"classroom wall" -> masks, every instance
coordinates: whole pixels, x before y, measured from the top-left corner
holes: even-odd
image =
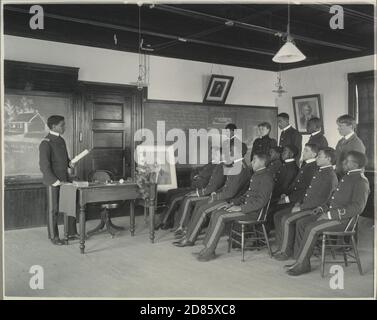
[[[187,60],[151,56],[149,63],[150,67],[148,93],[148,99],[155,99],[202,102],[208,81],[211,74],[222,74],[234,77],[233,84],[226,103],[233,104],[269,106],[275,106],[275,99],[271,92],[276,76],[274,72],[205,63]],[[5,35],[4,39],[5,59],[74,67],[80,68],[79,73],[79,80],[109,83],[126,84],[132,84],[136,82],[138,75],[138,55],[133,53],[48,41]]]
[[[321,98],[322,112],[324,120],[324,130],[330,146],[335,147],[336,144],[340,137],[337,130],[336,121],[337,117],[348,112],[348,86],[347,73],[360,72],[375,69],[374,61],[376,56],[372,55],[363,57],[322,64],[301,68],[294,69],[282,72],[282,81],[284,89],[288,92],[280,98],[277,98],[277,105],[280,112],[287,112],[292,120],[292,124],[294,124],[294,114],[292,101],[292,97],[315,94],[320,94]],[[304,135],[303,144],[308,140],[308,136]]]

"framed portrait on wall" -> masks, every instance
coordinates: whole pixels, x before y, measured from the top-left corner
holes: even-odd
[[[159,191],[166,191],[177,188],[177,180],[175,162],[174,150],[174,146],[165,146],[143,145],[139,145],[136,150],[137,156],[137,164],[144,166],[151,166],[149,167],[158,166],[157,189]]]
[[[316,117],[320,119],[322,123],[322,131],[323,129],[323,121],[321,105],[320,96],[319,94],[312,95],[292,97],[293,106],[295,118],[296,127],[299,132],[303,134],[308,134],[307,129],[307,122],[312,118]]]
[[[224,104],[228,95],[231,86],[233,81],[234,77],[228,76],[216,75],[212,75],[209,82],[205,95],[203,102],[206,103],[211,103]]]

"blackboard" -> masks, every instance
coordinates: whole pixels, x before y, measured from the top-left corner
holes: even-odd
[[[152,130],[156,138],[157,134],[157,121],[165,121],[165,133],[172,128],[179,128],[187,132],[190,129],[198,129],[202,128],[207,129],[213,128],[224,129],[227,123],[235,123],[239,129],[242,129],[242,141],[247,144],[249,151],[245,158],[249,161],[251,148],[254,141],[257,137],[257,125],[262,122],[266,121],[270,123],[272,127],[270,137],[277,139],[278,130],[277,129],[277,107],[259,106],[229,105],[208,105],[201,103],[193,103],[172,101],[148,100],[143,103],[144,108],[143,127]]]
[[[15,91],[7,91],[4,96],[4,145],[5,167],[5,175],[8,181],[16,179],[39,178],[42,176],[39,167],[39,144],[49,131],[47,124],[47,118],[53,114],[65,116],[66,130],[63,136],[66,141],[69,155],[72,155],[73,143],[73,124],[72,103],[69,95],[34,93]]]

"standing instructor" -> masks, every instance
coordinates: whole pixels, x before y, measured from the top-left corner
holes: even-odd
[[[65,243],[59,238],[58,222],[59,204],[59,193],[61,184],[68,181],[68,168],[73,166],[69,159],[65,141],[61,136],[65,131],[65,121],[63,116],[53,115],[48,118],[47,123],[50,130],[49,134],[41,141],[39,148],[39,161],[40,169],[43,175],[43,182],[47,187],[48,209],[47,226],[48,224],[48,235],[54,245],[61,245]],[[77,238],[76,219],[72,217],[68,217],[68,235],[71,240]]]

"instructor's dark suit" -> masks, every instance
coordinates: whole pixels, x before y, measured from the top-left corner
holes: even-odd
[[[58,181],[63,182],[67,182],[69,177],[68,176],[69,159],[65,141],[60,135],[56,135],[49,133],[42,141],[39,147],[39,163],[40,169],[43,175],[43,183],[47,186],[48,210],[48,234],[50,239],[57,238],[59,237],[58,226],[59,200],[59,196],[60,186],[51,186]],[[77,233],[76,228],[76,219],[69,216],[68,234],[72,235]]]

